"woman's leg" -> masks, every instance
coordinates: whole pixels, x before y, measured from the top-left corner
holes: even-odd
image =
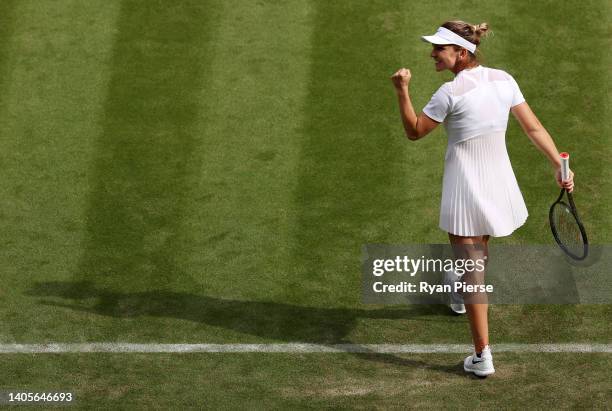
[[[488,329],[488,305],[486,301],[486,294],[480,294],[476,297],[480,303],[474,304],[466,301],[465,305],[469,321],[475,349],[475,352],[480,353],[489,342]],[[488,257],[488,244],[489,236],[465,237],[457,236],[449,233],[450,242],[458,258],[469,258],[475,260],[479,258]],[[475,273],[478,277],[484,280],[484,272],[480,273]]]
[[[485,346],[489,345],[488,324],[488,304],[465,304],[466,308],[475,349],[476,354],[482,352]]]

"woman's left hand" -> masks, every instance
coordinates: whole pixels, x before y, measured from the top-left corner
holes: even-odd
[[[569,177],[566,181],[562,181],[561,176],[561,170],[559,167],[556,172],[556,177],[557,183],[561,188],[565,188],[568,192],[572,192],[574,187],[574,180],[573,182],[574,175],[573,171],[569,170]]]

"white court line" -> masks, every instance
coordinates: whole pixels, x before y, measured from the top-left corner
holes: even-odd
[[[321,344],[296,343],[276,344],[192,344],[118,343],[68,343],[24,344],[8,343],[0,344],[0,354],[37,353],[383,353],[412,353],[416,354],[429,353],[470,353],[473,348],[469,345],[445,344]],[[526,352],[543,353],[612,353],[612,344],[568,343],[560,344],[496,344],[491,347],[493,352],[507,352],[522,353]]]

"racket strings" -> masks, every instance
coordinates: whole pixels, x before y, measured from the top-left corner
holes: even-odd
[[[577,221],[570,208],[561,203],[557,203],[553,210],[553,218],[559,241],[573,254],[580,257],[584,252],[584,240]]]

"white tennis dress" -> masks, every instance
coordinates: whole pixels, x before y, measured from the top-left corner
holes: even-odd
[[[496,237],[509,235],[526,221],[528,213],[509,159],[505,143],[505,136],[510,108],[525,101],[515,80],[506,72],[481,66],[459,72],[454,80],[441,86],[423,110],[427,116],[438,122],[443,122],[448,135],[448,146],[446,151],[440,217],[440,228],[455,235],[468,236],[490,235]]]

